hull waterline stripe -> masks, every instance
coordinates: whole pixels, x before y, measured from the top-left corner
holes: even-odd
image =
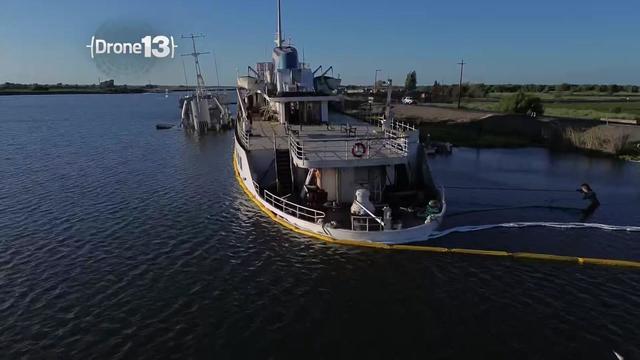
[[[506,251],[484,250],[460,248],[452,248],[414,245],[393,245],[366,241],[352,240],[342,240],[336,239],[320,234],[298,228],[288,222],[274,213],[263,205],[249,190],[244,183],[237,166],[235,152],[234,150],[232,161],[236,179],[241,188],[249,198],[253,202],[271,219],[286,228],[294,232],[330,243],[345,245],[396,250],[415,251],[472,255],[491,256],[507,257],[515,259],[541,260],[545,261],[568,262],[583,265],[591,265],[621,267],[635,268],[640,269],[640,261],[595,258],[564,256],[548,254],[524,252],[516,252],[512,253]]]

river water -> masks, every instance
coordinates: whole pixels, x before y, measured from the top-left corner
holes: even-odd
[[[640,274],[638,270],[458,255],[400,252],[331,245],[296,235],[276,225],[251,205],[235,182],[231,165],[232,133],[194,137],[177,130],[156,131],[155,123],[177,122],[177,94],[107,95],[0,96],[0,348],[3,358],[101,359],[106,358],[355,358],[425,358],[614,359],[613,350],[628,359],[640,358]],[[448,187],[449,214],[444,227],[519,221],[580,221],[585,204],[574,190],[583,181],[591,183],[603,205],[586,221],[620,225],[640,225],[640,165],[574,154],[557,154],[543,149],[493,150],[457,149],[452,156],[432,158],[431,165],[436,180]],[[527,228],[458,233],[425,242],[430,244],[640,260],[639,233],[569,229]],[[555,189],[559,192],[474,190],[461,187]]]

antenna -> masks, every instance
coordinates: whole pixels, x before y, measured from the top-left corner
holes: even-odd
[[[281,27],[282,29],[281,22],[281,5],[280,0],[277,0],[277,36],[276,41],[277,47],[281,47],[282,45],[282,32]]]
[[[199,52],[196,50],[195,39],[205,37],[202,34],[198,35],[194,35],[193,33],[188,36],[181,35],[181,38],[184,39],[191,38],[193,47],[193,52],[189,54],[182,54],[182,56],[192,56],[194,57],[196,73],[196,86],[198,91],[202,91],[205,87],[204,80],[202,75],[198,56],[204,54],[209,54],[209,52]]]

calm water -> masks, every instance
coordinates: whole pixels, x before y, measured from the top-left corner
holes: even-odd
[[[382,251],[329,245],[292,234],[275,225],[252,206],[236,184],[230,164],[231,133],[195,138],[176,130],[155,131],[156,122],[173,122],[178,118],[177,96],[149,95],[64,95],[54,96],[0,97],[0,358],[100,359],[105,358],[274,358],[424,358],[613,359],[613,349],[628,359],[640,358],[640,271],[480,257]],[[432,168],[438,181],[450,186],[527,187],[574,190],[583,180],[592,183],[603,204],[589,221],[631,225],[640,225],[640,165],[548,152],[542,149],[484,150],[458,149],[453,156],[433,159]],[[454,235],[431,241],[436,244],[640,259],[640,237],[631,233],[535,228],[515,230],[504,229]],[[449,189],[450,216],[446,227],[512,221],[577,221],[583,204],[577,193],[468,191]],[[550,206],[503,211],[477,212],[454,216],[461,211],[529,205]]]

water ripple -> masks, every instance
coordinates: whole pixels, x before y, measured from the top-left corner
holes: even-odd
[[[252,205],[236,184],[230,164],[231,133],[195,138],[178,131],[158,132],[153,127],[158,120],[177,113],[175,96],[167,100],[150,95],[0,97],[0,145],[5,150],[0,162],[0,343],[4,358],[122,359],[193,358],[289,358],[304,355],[321,358],[369,357],[450,358],[606,358],[614,349],[627,358],[640,358],[639,273],[627,270],[434,254],[396,252],[331,245],[296,235],[274,224]],[[509,230],[494,229],[470,239],[460,234],[436,240],[446,245],[474,245],[574,251],[579,244],[589,244],[584,251],[640,256],[639,244],[632,234],[607,234],[606,241],[598,241],[586,231],[571,233],[535,228],[515,241]],[[464,163],[470,154],[463,152],[446,159],[435,160],[434,169],[445,180],[465,168],[493,182],[491,175]],[[625,187],[615,179],[637,175],[637,169],[612,169],[611,188],[600,185],[604,196],[623,202],[614,188]],[[634,224],[639,220],[636,213],[609,207],[596,222],[611,223],[611,217]],[[481,195],[448,194],[451,205],[487,202]],[[513,214],[517,221],[546,221],[546,213]],[[481,213],[449,226],[489,223]],[[586,175],[598,170],[598,159],[578,172]],[[489,170],[499,172],[504,164],[488,163]],[[546,162],[546,155],[532,152],[528,154]],[[496,149],[492,154],[501,158],[510,156]],[[521,172],[507,171],[521,181]],[[506,201],[496,196],[488,201]]]

